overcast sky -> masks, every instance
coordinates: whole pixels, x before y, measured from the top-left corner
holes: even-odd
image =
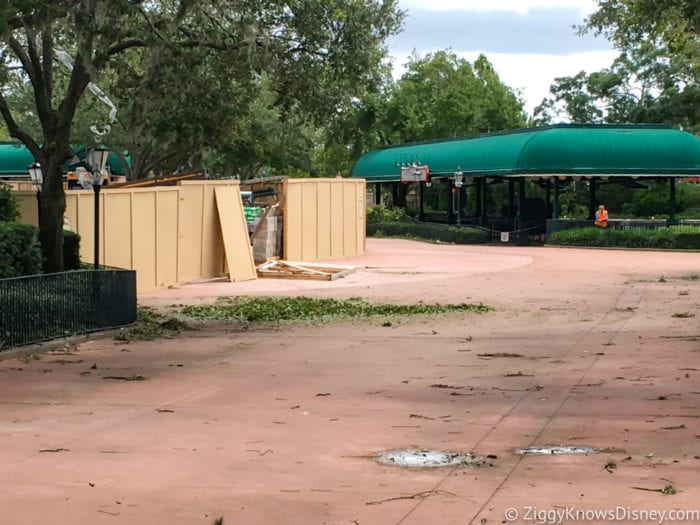
[[[399,0],[400,7],[408,12],[403,33],[389,41],[389,51],[393,59],[395,76],[400,76],[408,57],[414,49],[420,54],[448,48],[472,62],[480,53],[484,53],[494,65],[501,79],[511,87],[521,91],[529,113],[546,96],[555,77],[577,74],[582,69],[590,72],[609,66],[617,54],[607,40],[589,35],[579,36],[573,26],[581,23],[586,16],[595,10],[596,2],[592,0]]]

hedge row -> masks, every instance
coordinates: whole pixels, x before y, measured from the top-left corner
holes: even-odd
[[[17,222],[0,222],[0,278],[5,278],[39,274],[42,269],[42,255],[38,229],[34,226]],[[77,233],[64,230],[63,237],[64,270],[78,270],[81,264],[79,255],[80,237]]]
[[[488,242],[488,233],[479,229],[470,227],[458,227],[428,223],[400,222],[376,222],[378,223],[367,223],[367,235],[378,237],[405,237],[459,244],[479,244]]]
[[[382,205],[376,205],[367,209],[367,223],[402,222],[411,221],[404,208],[389,208]]]
[[[593,227],[574,229],[558,232],[551,235],[548,242],[551,244],[569,246],[614,247],[672,249],[700,249],[700,228],[684,226],[674,226],[666,228],[653,230],[633,229],[628,230],[610,229],[604,229]]]
[[[16,277],[41,273],[42,263],[41,247],[38,235],[38,229],[34,226],[17,222],[0,222],[0,278]]]

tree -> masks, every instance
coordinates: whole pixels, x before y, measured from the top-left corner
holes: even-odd
[[[390,91],[390,98],[380,120],[381,143],[388,144],[453,137],[525,126],[526,121],[522,101],[511,88],[502,83],[489,61],[482,54],[473,64],[449,51],[440,51],[421,57],[414,54],[409,61],[406,72]]]
[[[367,73],[379,63],[385,52],[383,41],[400,28],[402,16],[394,0],[295,0],[286,2],[218,0],[66,0],[58,3],[35,0],[11,0],[0,7],[0,36],[5,45],[0,50],[0,110],[11,136],[23,142],[42,165],[44,173],[40,228],[46,271],[62,270],[62,218],[65,202],[62,181],[62,167],[71,154],[70,143],[78,108],[89,82],[103,82],[116,87],[117,106],[121,106],[123,141],[136,157],[139,176],[168,162],[181,162],[173,152],[201,153],[201,149],[211,143],[236,113],[226,113],[223,126],[214,117],[237,104],[261,73],[269,74],[280,107],[287,111],[301,110],[319,120],[332,113],[338,99],[347,98],[366,81]],[[38,132],[30,132],[15,115],[7,89],[14,83],[30,87]],[[74,58],[73,70],[67,72],[56,65],[56,51],[67,50]],[[182,75],[188,68],[198,79]],[[198,110],[196,120],[192,121],[192,108]]]
[[[619,49],[639,46],[644,43],[650,43],[667,48],[670,55],[684,57],[694,63],[695,67],[700,66],[700,42],[697,37],[700,33],[700,6],[697,0],[598,0],[598,10],[587,18],[579,31],[583,32],[590,31],[608,36]]]
[[[536,109],[536,121],[547,122],[557,118],[564,118],[578,123],[595,122],[667,123],[691,130],[700,130],[700,99],[697,25],[698,1],[637,1],[599,0],[599,10],[588,18],[580,31],[593,31],[610,37],[620,52],[619,56],[609,68],[589,74],[582,71],[577,76],[557,78],[550,91],[551,95]],[[689,4],[694,4],[696,9],[690,9]]]

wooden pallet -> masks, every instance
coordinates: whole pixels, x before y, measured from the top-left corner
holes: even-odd
[[[257,271],[258,277],[263,278],[297,279],[310,280],[332,281],[353,273],[357,269],[354,267],[316,263],[296,262],[281,260],[277,260],[262,264],[257,266]]]

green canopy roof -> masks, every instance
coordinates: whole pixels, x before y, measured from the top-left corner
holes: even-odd
[[[549,175],[613,175],[700,176],[700,139],[691,134],[667,126],[651,125],[553,125],[453,139],[409,144],[372,151],[362,156],[353,167],[351,176],[372,181],[400,181],[400,167],[413,164],[428,166],[432,177],[451,177],[457,171],[462,171],[465,176],[483,177]]]
[[[34,157],[26,147],[15,142],[0,142],[0,176],[28,176],[27,167],[34,162]],[[109,167],[110,171],[113,175],[124,175],[125,171],[116,153],[110,152],[107,163]],[[79,147],[72,148],[76,153],[85,148]],[[64,167],[64,171],[70,171],[69,162]]]

